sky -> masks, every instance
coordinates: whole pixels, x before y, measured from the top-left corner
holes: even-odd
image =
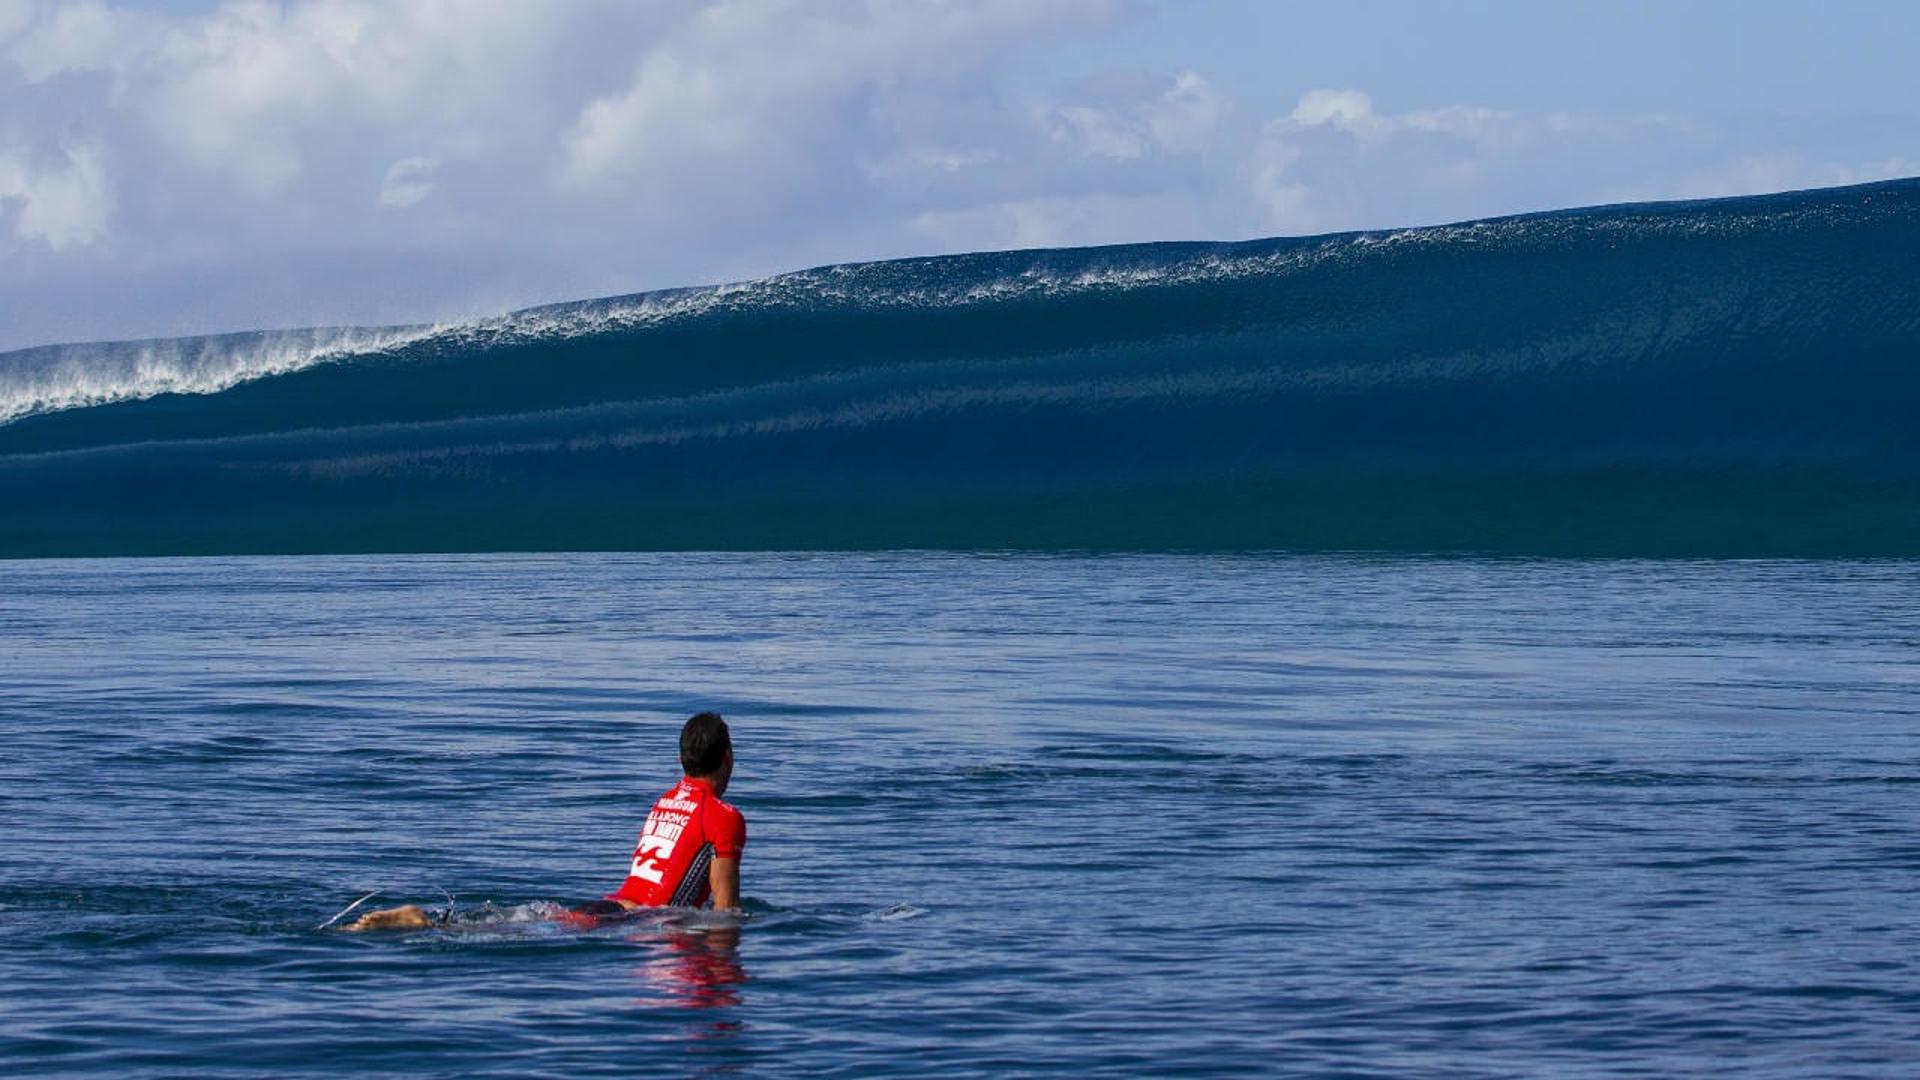
[[[1183,239],[1233,239],[1407,226],[1600,203],[1747,194],[1920,174],[1920,4],[1727,0],[1589,2],[1185,0],[388,0],[0,1],[0,347],[298,326],[456,321],[546,302],[759,277],[821,264],[951,252]]]

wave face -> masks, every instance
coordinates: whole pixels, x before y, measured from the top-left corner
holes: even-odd
[[[1594,555],[1920,555],[1920,180],[1750,198],[1581,210],[1422,229],[1224,244],[1168,244],[972,255],[823,268],[747,284],[556,305],[462,326],[318,331],[28,350],[0,357],[0,555],[591,549],[1352,549]]]

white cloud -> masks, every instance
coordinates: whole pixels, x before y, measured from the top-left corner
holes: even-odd
[[[370,12],[343,4],[316,4],[284,10],[274,5],[252,2],[228,4],[206,20],[168,32],[159,54],[126,75],[151,87],[152,99],[142,118],[168,146],[202,167],[221,169],[258,195],[278,196],[303,173],[311,145],[310,132],[334,116],[351,111],[373,88],[362,77],[381,78],[371,70]]]
[[[1102,110],[1081,105],[1064,105],[1049,110],[1047,116],[1051,135],[1057,142],[1070,146],[1080,155],[1106,158],[1118,161],[1139,159],[1147,150],[1148,142],[1129,120]]]
[[[1179,235],[1189,235],[1204,223],[1188,201],[1175,195],[1092,195],[1007,200],[956,211],[930,211],[915,216],[909,227],[937,250],[992,250],[1092,245],[1136,241],[1152,235],[1151,228],[1167,229]]]
[[[32,0],[0,0],[0,45],[5,43],[23,31],[32,23],[35,13]]]
[[[801,189],[844,167],[835,157],[856,153],[887,133],[876,129],[880,98],[992,72],[1000,56],[1032,36],[1105,21],[1112,5],[1092,0],[1032,4],[1002,0],[930,0],[920,3],[821,4],[778,0],[720,0],[702,9],[677,32],[644,48],[625,87],[587,102],[566,137],[561,176],[570,185],[592,191],[620,190],[643,205],[658,205],[680,197],[739,200],[749,208],[783,204],[782,190]]]
[[[1363,126],[1372,116],[1372,105],[1369,95],[1359,91],[1318,89],[1309,92],[1301,98],[1289,118],[1297,125],[1312,126],[1327,124],[1351,128]]]
[[[0,24],[10,21],[27,32],[12,44],[9,54],[29,82],[41,82],[64,72],[100,70],[111,67],[129,46],[133,20],[95,0],[76,0],[36,11],[30,4],[16,7],[10,15],[0,13]]]
[[[965,169],[976,168],[994,162],[999,156],[993,149],[954,147],[933,145],[908,147],[881,159],[863,163],[862,172],[871,180],[885,182],[923,172],[953,174]]]
[[[1499,214],[1640,199],[1665,199],[1753,193],[1898,176],[1899,157],[1868,166],[1826,163],[1771,147],[1754,152],[1744,145],[1756,137],[1733,126],[1720,127],[1666,115],[1532,114],[1460,105],[1395,113],[1379,111],[1365,92],[1317,88],[1303,95],[1289,115],[1266,124],[1252,144],[1240,168],[1261,232],[1305,233],[1426,224]]]
[[[1175,76],[1170,87],[1156,100],[1141,110],[1141,117],[1157,143],[1169,152],[1178,153],[1200,152],[1212,147],[1228,111],[1227,103],[1201,75],[1191,71],[1182,71]]]
[[[433,158],[414,156],[394,163],[386,173],[379,196],[380,205],[396,208],[405,208],[415,205],[432,193],[434,186],[433,174],[438,164]]]
[[[1155,153],[1185,154],[1204,151],[1213,145],[1227,110],[1224,102],[1205,79],[1193,72],[1185,71],[1169,78],[1142,73],[1125,73],[1084,87],[1081,96],[1041,109],[1039,120],[1051,139],[1080,156],[1132,162]]]
[[[40,170],[17,158],[0,157],[0,205],[17,200],[19,207],[13,231],[22,239],[43,241],[54,252],[92,244],[104,238],[115,201],[102,150],[94,145],[77,145],[64,148],[62,165]]]
[[[1738,193],[1915,172],[1920,138],[1886,139],[1864,152],[1827,137],[1818,121],[1527,112],[1438,99],[1404,109],[1356,88],[1311,89],[1276,109],[1230,98],[1196,55],[1171,71],[1105,70],[1065,80],[1048,74],[1050,48],[1092,40],[1131,16],[1132,0],[696,0],[666,5],[597,0],[534,6],[518,0],[232,0],[195,15],[86,0],[0,3],[0,253],[0,290],[0,345],[281,325],[445,319],[544,301],[765,274],[815,263],[988,248],[1247,236],[1405,225],[1622,199]]]

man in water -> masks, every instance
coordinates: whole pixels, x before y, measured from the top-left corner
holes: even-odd
[[[701,907],[710,897],[716,910],[739,908],[739,864],[746,838],[744,817],[722,798],[730,780],[734,762],[728,727],[717,713],[703,712],[688,719],[681,732],[679,750],[684,777],[657,800],[647,818],[623,887],[602,899],[578,905],[556,918],[576,925],[591,926],[604,919],[621,917],[639,909],[671,905]],[[344,928],[351,931],[425,928],[447,920],[413,904],[369,913]]]

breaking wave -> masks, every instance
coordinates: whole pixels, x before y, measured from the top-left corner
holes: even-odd
[[[315,330],[25,350],[0,359],[0,554],[191,552],[694,548],[1362,549],[1609,554],[1920,554],[1920,180],[1761,197],[1578,210],[1430,228],[1227,244],[1163,244],[970,255],[821,268],[743,284],[559,304],[458,326]]]

